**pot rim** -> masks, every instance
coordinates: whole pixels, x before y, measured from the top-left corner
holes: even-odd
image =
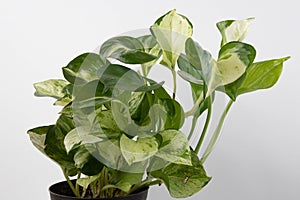
[[[55,195],[55,196],[63,198],[67,198],[77,200],[121,200],[128,196],[132,197],[139,196],[141,193],[148,192],[149,188],[149,187],[146,188],[136,193],[133,193],[126,196],[115,197],[109,198],[82,198],[71,196],[66,195],[62,194],[59,194],[51,190],[58,185],[65,183],[67,184],[67,181],[62,181],[55,183],[51,185],[50,185],[48,190],[51,195]],[[76,180],[75,178],[74,180],[70,180],[73,182],[77,181]]]

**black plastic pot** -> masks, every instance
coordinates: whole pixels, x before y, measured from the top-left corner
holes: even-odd
[[[106,198],[84,198],[80,198],[74,197],[74,196],[67,182],[65,181],[51,185],[49,189],[50,195],[50,199],[53,200],[146,200],[147,198],[148,193],[148,189],[146,189],[142,191],[122,197]]]

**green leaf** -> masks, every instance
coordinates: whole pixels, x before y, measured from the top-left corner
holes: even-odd
[[[187,38],[186,43],[185,50],[187,59],[192,66],[188,65],[186,60],[185,59],[185,64],[181,64],[183,60],[180,61],[180,65],[182,69],[186,72],[190,74],[196,79],[200,78],[201,75],[201,79],[199,81],[203,80],[205,84],[207,84],[211,82],[214,64],[213,65],[213,60],[211,54],[207,51],[202,49],[202,47],[195,41],[191,38]]]
[[[238,79],[232,83],[229,84],[224,86],[224,89],[223,87],[221,88],[217,88],[221,91],[224,92],[234,101],[235,101],[238,95],[238,90],[241,85],[241,83],[242,85],[245,78],[246,78],[247,70],[246,71],[239,79]]]
[[[66,135],[64,139],[64,143],[67,153],[68,153],[72,150],[82,145],[91,144],[99,142],[103,140],[103,139],[92,134],[91,129],[91,127],[85,126],[80,126],[82,127],[77,127],[73,129]]]
[[[73,129],[75,128],[72,118],[66,117],[68,116],[61,115],[58,119],[55,126],[51,127],[48,131],[46,136],[45,145],[45,152],[48,156],[49,157],[55,161],[66,171],[69,176],[73,175],[77,173],[77,170],[74,164],[73,155],[67,153],[64,143],[64,139],[67,134]]]
[[[153,91],[155,96],[161,99],[171,99],[171,97],[168,93],[164,88],[165,87],[162,87],[158,88]]]
[[[109,102],[111,99],[112,93],[111,89],[105,87],[99,80],[95,80],[81,85],[78,85],[74,86],[73,93],[74,99],[72,105],[73,110],[76,110],[73,112],[80,111],[93,111],[99,107],[103,104]]]
[[[145,76],[147,76],[149,72],[153,65],[155,65],[161,56],[162,52],[159,45],[156,40],[154,36],[152,35],[146,35],[138,38],[137,39],[142,43],[146,53],[148,53],[157,57],[157,58],[150,62],[146,63],[145,63],[141,65],[144,77]]]
[[[97,174],[99,175],[90,176],[78,179],[76,183],[82,187],[86,189],[87,189],[90,184],[94,182],[100,178],[100,174]]]
[[[63,96],[65,97],[60,98],[56,101],[55,101],[54,105],[61,106],[65,106],[69,104],[71,101],[72,103],[72,98],[68,95]]]
[[[221,45],[222,46],[232,41],[242,41],[245,37],[251,24],[251,21],[255,18],[247,18],[249,19],[237,20],[228,20],[222,21],[217,23],[217,26],[222,36],[222,40]]]
[[[181,71],[178,72],[181,77],[190,83],[192,94],[194,104],[202,93],[206,93],[205,90],[204,82],[202,79],[201,70],[199,70],[195,69],[191,63],[189,62],[187,57],[183,54],[182,53],[178,60],[178,66]],[[194,120],[198,120],[197,119],[208,107],[208,99],[203,99],[205,100],[201,102],[198,109],[195,113],[194,116]],[[212,94],[212,98],[214,98],[214,91]]]
[[[172,99],[160,99],[159,102],[159,104],[163,106],[166,113],[166,117],[164,127],[165,131],[167,129],[175,129],[177,130],[181,128],[185,120],[184,111],[182,107],[176,100]]]
[[[74,102],[78,102],[89,99],[92,99],[96,97],[111,97],[112,93],[109,89],[105,87],[103,83],[102,83],[98,80],[94,80],[83,85],[77,86],[74,87]]]
[[[174,69],[178,58],[180,54],[184,49],[186,39],[190,37],[193,31],[193,27],[189,20],[183,15],[177,14],[175,10],[171,10],[171,11],[167,13],[163,16],[158,19],[151,27],[152,34],[156,39],[162,50],[163,59],[161,63],[169,68]]]
[[[160,89],[155,90],[153,95],[152,92],[140,93],[133,93],[128,103],[129,110],[132,119],[139,128],[136,128],[137,132],[145,132],[145,134],[153,135],[161,130],[170,129],[178,129],[182,127],[185,118],[183,109],[179,103],[175,100],[169,97],[165,90],[162,88],[158,88]],[[124,121],[124,127],[129,127],[132,123],[129,117],[128,111],[122,114],[122,117],[118,117],[118,115],[115,116],[118,118],[124,118],[123,123]],[[126,111],[127,109],[125,108],[120,110]],[[124,104],[123,107],[127,107]],[[159,91],[156,90],[162,89]]]
[[[77,131],[77,128],[76,128],[72,130],[66,135],[66,137],[64,139],[64,143],[67,153],[69,153],[75,146],[75,148],[79,146],[80,145],[82,141],[80,136],[79,135]]]
[[[31,129],[26,132],[30,135],[29,136],[31,141],[35,147],[43,153],[45,154],[44,150],[46,146],[45,143],[47,133],[49,130],[50,129],[54,127],[54,125],[50,125],[52,126],[44,126]]]
[[[260,62],[252,64],[247,70],[247,72],[246,76],[241,85],[238,89],[238,95],[254,91],[261,89],[266,89],[272,87],[278,80],[281,74],[284,62],[289,59],[289,57],[285,57],[285,58],[270,60]]]
[[[173,163],[187,165],[192,165],[191,160],[191,154],[189,144],[185,136],[182,132],[175,130],[167,130],[160,133],[159,133],[162,139],[160,147],[157,153],[156,152],[156,156]]]
[[[129,173],[120,171],[116,171],[113,176],[112,179],[112,183],[114,184],[109,187],[117,188],[127,193],[129,193],[132,186],[141,182],[143,177],[143,174],[141,173]]]
[[[74,158],[75,166],[80,169],[81,172],[86,175],[91,176],[95,175],[100,173],[103,167],[103,164],[90,153],[92,153],[91,150],[88,150],[88,145],[84,145],[86,146],[81,146],[77,149],[75,155],[74,153]]]
[[[130,166],[124,158],[120,148],[120,139],[116,139],[112,138],[114,139],[105,140],[96,144],[97,152],[99,158],[104,165],[112,169],[115,169],[119,171],[134,173],[144,173],[146,167],[148,163],[147,160],[140,162],[132,163]],[[92,155],[96,155],[96,151],[95,153]]]
[[[97,153],[98,153],[100,158],[102,158],[102,163],[111,168],[120,170],[122,167],[123,161],[126,162],[123,157],[120,148],[119,139],[113,138],[112,139],[106,140],[103,141],[96,144],[97,149]]]
[[[189,61],[185,54],[181,54],[178,59],[177,63],[180,70],[178,73],[181,77],[182,78],[187,81],[191,83],[194,83],[199,85],[203,85],[204,83],[201,76],[201,70],[199,70],[195,69]]]
[[[106,110],[104,111],[99,112],[96,117],[97,119],[95,123],[97,124],[95,126],[102,132],[107,136],[107,138],[117,137],[119,136],[121,132],[114,118],[111,110]]]
[[[64,146],[63,141],[66,134],[71,130],[72,130],[73,126],[72,122],[68,118],[63,115],[62,114],[57,121],[56,125],[45,126],[32,129],[28,131],[28,133],[32,142],[36,148],[60,165],[68,175],[75,175],[77,171],[75,164],[73,160],[73,155],[71,154],[68,155]]]
[[[200,162],[196,154],[194,152],[192,155],[192,166],[183,165],[177,164],[171,164],[167,166],[160,170],[155,171],[150,173],[153,177],[160,179],[164,182],[168,189],[171,196],[175,198],[185,198],[191,196],[199,191],[209,182],[211,178],[207,176],[205,171]]]
[[[155,60],[157,57],[154,55],[145,52],[143,45],[138,39],[132,37],[126,36],[121,36],[117,37],[114,37],[104,42],[100,49],[100,55],[101,55],[105,58],[114,58],[124,63],[129,64],[141,64],[149,62]]]
[[[154,84],[150,85],[145,85],[145,79],[136,72],[124,66],[115,64],[112,64],[99,70],[98,73],[101,82],[107,87],[111,88],[115,88],[128,91],[149,91],[158,88],[159,86],[160,88],[163,83]]]
[[[52,79],[36,83],[34,85],[35,90],[36,88],[35,95],[35,96],[44,97],[44,96],[51,97],[58,99],[65,97],[66,93],[65,94],[64,88],[69,84],[67,81],[58,79]]]
[[[138,132],[139,126],[132,120],[129,108],[126,104],[121,101],[117,100],[112,100],[111,105],[112,114],[114,119],[120,130],[121,130],[127,134],[132,134],[130,135],[135,136],[135,134],[143,134]]]
[[[127,136],[123,134],[120,139],[120,146],[122,154],[129,165],[133,163],[142,161],[146,160],[154,155],[158,150],[158,144],[155,137],[148,137],[144,138],[138,137],[136,140],[128,138]]]
[[[147,137],[151,135],[155,135],[156,134],[163,129],[166,119],[166,112],[163,106],[159,105],[160,104],[155,104],[150,107],[148,115],[149,115],[149,120],[147,124],[137,124],[131,117],[131,113],[130,113],[128,105],[119,100],[112,100],[111,103],[111,107],[114,119],[120,129],[128,135],[135,136]]]
[[[192,94],[193,98],[193,102],[195,103],[200,95],[203,91],[204,90],[204,86],[203,85],[199,85],[191,83]],[[204,101],[203,100],[199,106],[198,110],[195,112],[194,116],[196,119],[208,108],[209,102],[208,98],[205,98]],[[212,102],[214,101],[215,93],[214,91],[211,95],[212,101]]]
[[[100,56],[100,55],[93,53],[85,53],[78,56],[71,61],[70,61],[66,67],[63,67],[63,72],[64,76],[70,83],[78,85],[91,81],[98,79],[97,72],[99,69],[107,64],[107,61],[103,60]]]
[[[148,96],[145,92],[136,92],[132,94],[130,99],[128,103],[129,109],[130,115],[131,113],[131,117],[137,124],[141,125],[145,120],[148,116],[148,114],[150,107],[150,103],[148,98],[149,94]]]
[[[238,96],[245,93],[251,92],[262,89],[266,89],[272,87],[278,80],[281,74],[282,69],[283,67],[283,63],[291,57],[286,57],[284,58],[276,59],[258,62],[257,63],[253,63],[251,66],[247,68],[246,72],[241,78],[234,82],[230,84],[225,86],[225,91],[228,96],[233,100],[235,101],[237,97]]]
[[[239,42],[232,42],[228,43],[221,48],[219,55],[218,61],[214,61],[211,56],[208,52],[202,49],[198,43],[189,38],[186,43],[186,52],[188,60],[191,64],[198,72],[198,74],[189,69],[190,75],[194,77],[198,75],[201,75],[205,85],[207,86],[207,94],[206,96],[211,94],[217,87],[229,84],[233,82],[242,76],[245,72],[248,66],[250,66],[255,58],[256,52],[254,48],[251,45]],[[195,81],[192,82],[195,83]]]
[[[184,71],[180,71],[176,72],[178,73],[180,77],[187,81],[191,83],[194,83],[199,85],[203,85],[203,81],[199,79],[197,79],[189,73],[188,73]]]

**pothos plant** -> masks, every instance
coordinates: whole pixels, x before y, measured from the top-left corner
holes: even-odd
[[[191,196],[201,190],[211,179],[205,172],[203,165],[212,150],[219,135],[226,116],[232,105],[240,95],[258,90],[272,87],[277,81],[281,73],[283,64],[289,57],[255,62],[256,51],[253,46],[242,41],[246,35],[252,19],[220,21],[217,25],[222,37],[218,58],[213,58],[211,54],[192,38],[193,27],[189,19],[173,10],[158,19],[150,28],[149,34],[137,37],[121,36],[110,38],[102,44],[99,53],[85,53],[75,58],[62,69],[65,80],[53,79],[34,84],[36,96],[46,96],[56,98],[55,104],[63,107],[55,124],[31,129],[28,133],[33,144],[42,152],[60,166],[75,197],[96,198],[124,196],[156,184],[165,184],[171,196],[179,198]],[[216,91],[229,97],[228,103],[211,138],[206,138],[206,133],[209,126]],[[176,97],[176,85],[179,77],[189,83],[194,104],[186,112]],[[147,76],[154,65],[168,68],[173,79],[173,92],[166,91],[162,82],[157,82]],[[203,114],[205,121],[202,132],[193,134],[198,120]],[[192,117],[190,132],[185,134],[181,129],[187,117]],[[191,146],[190,138],[198,137],[198,144]],[[208,146],[203,147],[204,138],[208,140]],[[76,182],[71,182],[70,177],[75,177]]]

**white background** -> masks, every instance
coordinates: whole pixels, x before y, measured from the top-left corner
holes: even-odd
[[[27,128],[54,123],[58,109],[52,106],[52,99],[34,97],[32,83],[52,78],[61,78],[61,68],[77,55],[84,52],[92,51],[107,38],[132,30],[149,27],[158,17],[175,8],[190,19],[194,25],[194,36],[202,45],[216,55],[220,40],[220,36],[215,26],[215,22],[226,19],[241,19],[256,16],[246,41],[254,44],[258,52],[257,59],[261,60],[291,55],[292,59],[286,63],[282,76],[277,85],[272,89],[243,96],[234,104],[227,120],[217,147],[205,165],[208,173],[214,178],[201,192],[188,199],[223,200],[296,200],[300,199],[300,136],[299,105],[300,101],[299,88],[300,61],[299,57],[300,33],[299,23],[300,17],[299,6],[296,0],[274,0],[270,1],[254,0],[250,1],[232,0],[219,1],[215,0],[205,1],[159,0],[95,1],[57,1],[36,1],[32,0],[22,1],[0,1],[0,89],[1,93],[0,106],[0,199],[49,200],[47,188],[50,184],[63,179],[59,168],[35,149],[30,142],[26,134]],[[149,200],[160,199],[171,199],[164,187],[152,187]]]

